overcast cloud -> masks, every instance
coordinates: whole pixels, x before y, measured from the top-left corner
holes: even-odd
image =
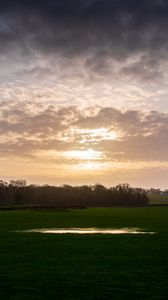
[[[13,156],[18,163],[14,168],[16,172],[13,177],[23,175],[20,159],[23,159],[28,178],[35,176],[36,163],[42,164],[40,176],[54,176],[54,171],[50,173],[51,168],[46,171],[47,166],[58,165],[61,177],[61,169],[65,173],[65,165],[70,166],[80,165],[80,159],[72,157],[73,151],[95,151],[95,165],[90,166],[90,171],[108,167],[103,173],[96,175],[104,182],[109,182],[113,163],[120,171],[116,178],[120,181],[120,175],[127,171],[130,175],[127,179],[131,181],[142,183],[142,179],[155,168],[159,174],[165,174],[168,162],[166,150],[168,146],[168,9],[168,2],[164,0],[74,0],[8,0],[4,1],[0,0],[0,150],[1,156],[0,163],[2,176],[10,175],[9,160]],[[65,178],[69,178],[75,183],[75,175],[70,169],[66,171]],[[153,175],[153,181],[156,185],[156,175]]]

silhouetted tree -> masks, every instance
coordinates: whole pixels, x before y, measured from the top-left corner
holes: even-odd
[[[129,184],[120,184],[114,187],[107,188],[100,184],[96,184],[92,186],[85,185],[83,186],[77,186],[63,185],[58,187],[56,186],[42,185],[44,186],[32,185],[26,185],[26,180],[12,180],[9,184],[3,181],[0,181],[0,205],[10,205],[14,204],[19,205],[37,206],[70,207],[99,207],[122,206],[120,205],[129,206],[133,206],[146,205],[148,202],[148,197],[143,189],[132,188]]]
[[[22,204],[23,202],[23,195],[24,187],[25,189],[27,182],[26,184],[26,180],[11,180],[9,184],[9,188],[11,191],[12,192],[15,204]]]

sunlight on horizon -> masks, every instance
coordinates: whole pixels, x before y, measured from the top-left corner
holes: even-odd
[[[85,161],[87,162],[80,163],[76,165],[75,165],[74,169],[76,170],[83,171],[96,171],[101,170],[105,168],[106,168],[106,164],[103,162],[97,162]]]
[[[70,158],[82,160],[94,160],[101,159],[102,157],[102,152],[91,149],[86,149],[88,150],[74,150],[68,151],[64,153],[65,158]]]

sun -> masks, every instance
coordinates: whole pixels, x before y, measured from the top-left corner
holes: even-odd
[[[71,158],[83,161],[88,160],[88,161],[97,160],[101,159],[102,155],[102,152],[91,149],[86,149],[88,150],[72,150],[65,153],[65,157],[67,158]]]

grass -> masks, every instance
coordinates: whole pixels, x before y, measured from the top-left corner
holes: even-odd
[[[168,195],[151,194],[148,195],[151,205],[152,204],[168,204]]]
[[[0,212],[0,299],[23,300],[44,300],[64,299],[69,300],[114,299],[134,299],[138,300],[142,299],[167,300],[168,296],[168,207],[145,207],[141,208],[99,208],[79,210],[73,210],[68,212],[26,211],[20,211]],[[22,230],[36,228],[53,228],[56,227],[92,227],[107,228],[138,227],[151,231],[157,231],[156,235],[68,235],[49,235],[45,234],[16,232],[16,230]]]

